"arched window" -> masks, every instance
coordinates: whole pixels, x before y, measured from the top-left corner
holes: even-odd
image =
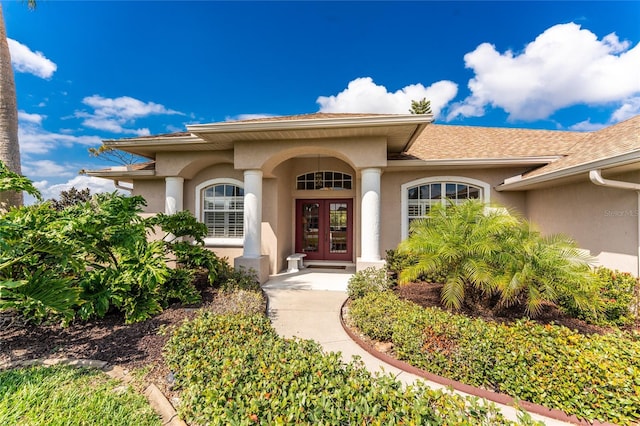
[[[244,190],[241,182],[231,179],[214,179],[198,185],[196,189],[196,195],[197,217],[207,226],[208,232],[206,241],[213,244],[220,239],[235,239],[237,243],[244,235],[243,225],[244,215],[243,211],[244,205]]]
[[[402,185],[402,238],[407,238],[410,221],[426,216],[434,204],[441,204],[448,200],[455,203],[459,203],[465,200],[472,199],[478,199],[488,203],[489,199],[490,188],[488,184],[474,179],[462,177],[448,176],[442,176],[422,179],[410,182]]]
[[[346,173],[334,171],[316,171],[297,176],[296,183],[296,190],[348,190],[352,189],[352,176]]]

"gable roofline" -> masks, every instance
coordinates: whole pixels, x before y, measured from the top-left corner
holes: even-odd
[[[571,177],[587,173],[595,169],[606,169],[625,166],[632,164],[640,164],[640,148],[639,149],[615,156],[603,158],[595,161],[590,161],[571,167],[559,169],[548,173],[527,177],[519,175],[506,179],[502,184],[494,188],[499,191],[504,191],[525,190],[537,185],[564,178]]]

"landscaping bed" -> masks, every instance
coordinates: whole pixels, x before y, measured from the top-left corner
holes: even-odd
[[[371,293],[351,302],[348,311],[348,323],[373,341],[390,342],[388,353],[423,370],[464,383],[491,390],[576,415],[580,418],[626,424],[636,424],[640,419],[640,363],[636,355],[640,352],[640,335],[632,332],[593,333],[585,335],[557,325],[540,324],[524,319],[495,322],[449,313],[437,308],[424,308],[398,297],[392,291]],[[414,296],[421,293],[422,304],[433,298],[428,291],[420,293],[414,289]]]

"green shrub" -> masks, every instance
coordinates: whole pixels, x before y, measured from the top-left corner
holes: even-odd
[[[579,250],[573,241],[566,237],[558,235],[544,237],[527,222],[511,214],[505,209],[488,209],[480,200],[469,200],[459,204],[451,203],[446,206],[439,204],[432,207],[427,217],[412,222],[410,237],[401,242],[398,248],[399,254],[408,257],[400,274],[400,283],[415,281],[422,276],[444,273],[441,300],[449,308],[458,309],[465,305],[474,306],[479,304],[489,309],[496,310],[514,305],[523,306],[526,314],[534,316],[540,313],[544,304],[548,302],[556,302],[560,293],[584,309],[588,309],[597,294],[594,286],[589,285],[593,278],[588,265],[592,259]]]
[[[394,249],[386,250],[386,266],[392,285],[397,285],[399,277],[403,270],[407,269],[408,267],[413,266],[417,263],[417,259],[407,253],[404,253]],[[420,273],[415,280],[430,283],[445,283],[447,274],[443,272],[435,271],[433,272]]]
[[[595,270],[597,277],[595,284],[598,288],[599,292],[599,305],[597,310],[588,309],[584,309],[574,304],[572,300],[561,296],[559,303],[563,310],[574,317],[582,319],[590,323],[605,325],[616,325],[620,326],[632,324],[635,320],[634,309],[635,294],[638,290],[638,280],[631,274],[617,271],[613,271],[607,268],[601,267]]]
[[[325,354],[316,342],[284,339],[276,335],[267,318],[262,315],[216,315],[206,312],[177,329],[165,346],[165,357],[170,368],[175,372],[176,382],[181,392],[180,416],[191,424],[230,424],[247,425],[256,423],[267,424],[366,424],[385,425],[414,424],[458,424],[462,425],[483,424],[510,424],[493,406],[472,398],[466,399],[457,395],[430,389],[421,384],[405,387],[391,376],[372,376],[359,361],[344,365],[337,353]]]
[[[227,292],[237,290],[243,290],[256,292],[261,291],[261,287],[254,270],[236,269],[230,267],[225,269],[219,280],[220,284],[220,291]]]
[[[194,273],[206,271],[212,284],[221,276],[227,276],[228,263],[203,247],[184,242],[148,241],[148,234],[156,225],[177,236],[201,240],[207,229],[187,212],[172,216],[161,215],[157,218],[143,218],[140,214],[146,201],[140,196],[129,197],[113,193],[93,195],[89,201],[73,203],[57,211],[47,202],[12,210],[0,216],[0,310],[13,310],[29,321],[40,322],[49,319],[61,319],[65,325],[76,317],[85,320],[104,316],[111,311],[120,311],[128,323],[145,320],[158,313],[171,302],[196,303],[201,298],[193,282]],[[165,262],[171,253],[177,260],[177,270],[171,270]],[[234,275],[236,286],[250,286],[246,282]]]
[[[391,293],[368,295],[351,303],[348,316],[360,331],[372,338],[390,336],[396,356],[420,368],[445,377],[508,394],[514,397],[558,409],[585,419],[627,424],[640,421],[640,334],[616,332],[607,335],[583,336],[564,327],[552,325],[540,326],[528,320],[520,320],[512,325],[490,323],[432,308],[424,309],[410,302],[401,300]],[[384,324],[384,334],[378,331]]]
[[[238,289],[230,291],[222,291],[217,294],[212,305],[207,309],[217,314],[236,314],[251,315],[265,313],[266,307],[266,302],[262,292]]]
[[[370,267],[356,273],[349,279],[347,288],[349,297],[353,299],[360,298],[369,293],[374,292],[381,292],[389,290],[391,287],[391,282],[387,274],[386,270],[381,268]]]

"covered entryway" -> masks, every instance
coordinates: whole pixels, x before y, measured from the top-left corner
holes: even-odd
[[[297,199],[296,204],[296,252],[307,254],[306,260],[353,261],[353,218],[352,211],[353,199],[327,199],[313,200]]]

